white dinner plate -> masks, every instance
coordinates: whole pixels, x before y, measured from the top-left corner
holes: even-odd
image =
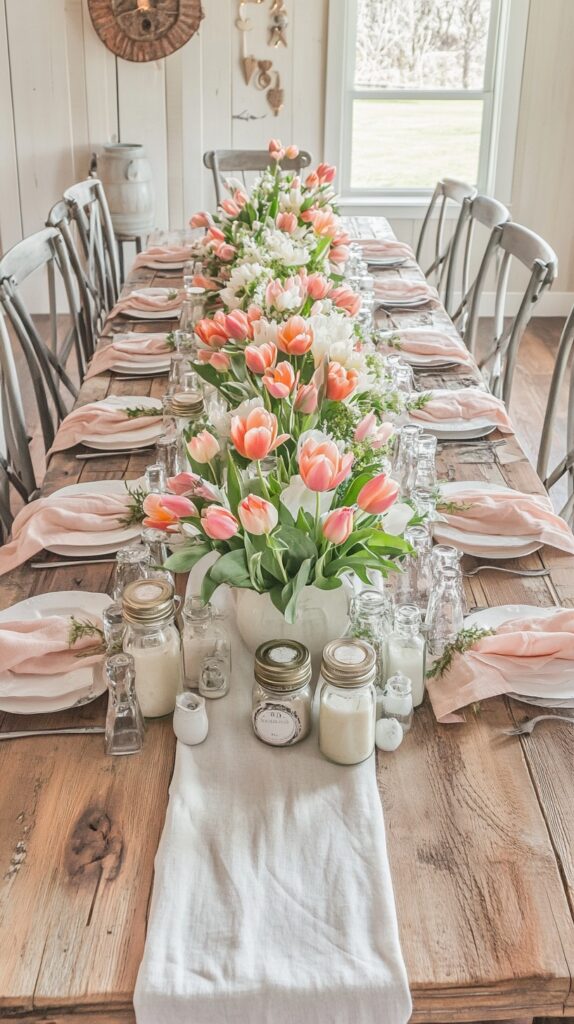
[[[140,320],[179,319],[181,311],[181,307],[169,308],[171,309],[143,310],[128,306],[121,311],[121,315],[131,320]],[[174,289],[161,287],[151,287],[147,288],[134,289],[131,295],[138,295],[156,297],[163,295],[167,296]]]
[[[159,271],[164,270],[177,270],[182,271],[187,261],[166,262],[156,261],[150,258],[150,260],[146,260],[145,265],[146,268],[157,270]]]
[[[159,359],[150,359],[143,362],[134,363],[127,361],[119,360],[110,367],[111,372],[133,376],[141,376],[143,377],[156,376],[169,372],[170,366],[170,358],[166,357]]]
[[[402,359],[414,368],[439,369],[446,369],[466,363],[466,360],[462,361],[451,359],[446,359],[438,355],[427,356],[422,354],[405,352],[401,350],[400,353]]]
[[[365,258],[365,260],[369,266],[379,269],[391,269],[402,266],[409,261],[409,257],[405,256],[401,257],[393,256],[381,256],[379,257]]]
[[[81,666],[62,676],[35,675],[31,674],[15,675],[0,672],[0,710],[16,714],[30,714],[54,712],[70,708],[93,700],[106,690],[106,682],[101,665],[85,666]],[[87,615],[100,617],[112,600],[108,595],[79,591],[45,593],[29,598],[0,612],[0,623],[18,619],[28,621],[43,619],[56,615],[81,617]],[[17,688],[17,693],[10,695],[5,692],[9,684],[11,689]],[[49,695],[45,694],[47,689],[51,691]]]
[[[55,554],[71,558],[80,557],[89,557],[114,553],[121,547],[137,539],[141,532],[141,528],[138,524],[130,527],[121,527],[116,530],[97,533],[86,533],[86,542],[80,545],[74,544],[59,544],[49,545],[46,549]],[[52,494],[46,500],[57,503],[61,495],[74,493],[115,494],[126,494],[125,482],[121,480],[99,480],[65,486]],[[140,480],[128,481],[131,489],[141,485],[144,481]]]
[[[134,431],[124,431],[120,429],[114,434],[99,438],[84,440],[83,444],[87,447],[98,450],[107,451],[114,451],[120,449],[137,449],[148,446],[157,440],[163,434],[163,422]],[[111,395],[97,404],[121,409],[142,407],[152,409],[160,409],[160,416],[162,412],[161,402],[148,396],[123,396]]]
[[[434,526],[433,533],[436,540],[444,543],[451,544],[465,553],[482,558],[486,557],[498,560],[523,557],[538,550],[543,546],[538,539],[532,536],[513,537],[506,535],[469,533],[449,526],[437,520]],[[465,492],[481,489],[485,491],[499,491],[512,496],[516,494],[515,490],[500,485],[482,481],[466,481],[462,482],[440,484],[441,495],[446,498],[453,496],[463,498]]]
[[[544,607],[525,605],[505,605],[486,609],[471,614],[465,618],[465,628],[475,626],[487,629],[496,629],[509,619],[541,617],[546,618],[559,610],[555,607]],[[535,691],[541,689],[535,678],[531,679],[526,676],[520,681],[521,693],[508,693],[511,698],[521,702],[543,707],[559,707],[570,708],[574,707],[574,662],[571,673],[570,694],[566,693],[564,683],[561,687],[557,681],[555,689],[546,696],[541,696]],[[550,689],[549,685],[545,685],[545,689]]]
[[[470,440],[484,437],[492,433],[497,428],[486,417],[476,417],[471,420],[455,419],[451,420],[429,421],[423,420],[410,416],[409,421],[418,426],[422,426],[423,430],[434,435],[440,440]]]

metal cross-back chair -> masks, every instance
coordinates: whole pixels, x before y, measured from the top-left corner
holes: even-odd
[[[96,178],[89,178],[72,186],[65,191],[63,197],[77,226],[78,236],[87,275],[97,300],[97,320],[103,320],[118,298],[120,290],[120,276],[117,246],[107,200],[102,183]]]
[[[468,318],[471,299],[476,289],[476,275],[471,282],[471,267],[473,256],[476,257],[475,232],[476,225],[480,224],[489,231],[511,220],[509,212],[505,205],[493,198],[479,193],[473,197],[467,197],[463,200],[461,212],[453,236],[446,280],[445,301],[446,310],[463,336]],[[462,259],[459,259],[462,247]],[[455,308],[458,296],[459,300]]]
[[[566,454],[551,471],[549,466],[561,391],[568,369],[569,360],[574,349],[574,306],[565,323],[560,339],[547,402],[537,463],[537,472],[548,492],[566,473],[568,477],[568,498],[560,514],[570,525],[574,527],[574,367],[570,371],[570,379],[568,393],[568,405],[565,444]]]
[[[271,166],[275,166],[267,150],[212,150],[204,153],[203,160],[204,166],[212,171],[217,204],[224,198],[224,183],[227,175],[240,175],[243,182],[247,188],[246,173],[251,172],[262,172]],[[305,151],[300,151],[295,159],[282,159],[281,169],[298,171],[309,166],[312,159],[310,154]]]
[[[508,407],[510,399],[519,347],[526,327],[540,298],[551,286],[557,275],[557,257],[553,250],[540,236],[523,226],[511,221],[493,229],[480,266],[473,289],[465,340],[471,353],[476,356],[480,300],[487,276],[496,257],[501,256],[496,273],[495,303],[493,328],[488,337],[485,354],[479,359],[479,367],[487,384],[494,395],[502,398]],[[513,259],[523,265],[530,274],[517,312],[505,328],[504,324],[509,275]]]
[[[74,226],[69,205],[64,200],[60,200],[51,209],[46,222],[47,226],[57,228],[62,236],[77,285],[79,298],[78,316],[85,358],[89,360],[94,352],[98,335],[105,321],[97,288],[83,264],[74,236]]]
[[[29,439],[26,431],[22,398],[19,387],[14,357],[4,315],[0,309],[0,539],[5,539],[8,535],[12,523],[11,492],[13,487],[25,501],[37,496],[38,487],[29,448]]]
[[[73,399],[77,397],[78,391],[67,370],[68,357],[73,347],[76,356],[80,378],[85,374],[85,361],[73,277],[64,241],[59,231],[50,227],[29,236],[17,244],[0,259],[0,304],[23,352],[34,391],[46,451],[52,445],[57,426],[67,413],[62,386]],[[48,278],[50,344],[43,339],[22,295],[22,286],[35,272],[45,268]],[[66,334],[63,344],[58,344],[60,329],[58,306],[58,276],[63,284],[66,301],[64,313],[66,320]]]
[[[452,178],[443,178],[437,184],[433,193],[422,224],[416,250],[416,260],[422,267],[423,252],[426,238],[432,224],[434,211],[438,206],[438,213],[434,237],[432,261],[424,272],[426,278],[431,279],[438,289],[442,297],[444,293],[444,286],[450,262],[453,236],[445,240],[445,215],[450,203],[460,206],[459,219],[462,215],[462,205],[465,199],[471,199],[475,196],[477,191],[475,187]]]

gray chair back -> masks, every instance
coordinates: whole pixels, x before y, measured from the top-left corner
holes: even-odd
[[[560,434],[564,441],[561,447],[565,453],[553,470],[549,468],[553,442],[556,438],[558,408],[562,387],[566,378],[571,355],[574,348],[574,307],[566,321],[561,335],[548,398],[542,432],[537,464],[537,471],[545,487],[549,491],[563,476],[568,475],[568,495],[567,500],[560,513],[570,525],[574,527],[574,366],[570,370],[566,430],[566,435]]]
[[[426,212],[420,232],[416,250],[416,260],[423,267],[424,248],[427,237],[433,224],[435,212],[438,208],[432,243],[433,256],[431,262],[424,271],[425,277],[435,284],[442,298],[450,261],[453,235],[445,237],[445,221],[448,208],[454,205],[460,207],[459,219],[462,213],[462,205],[465,199],[472,199],[476,194],[477,188],[455,179],[444,178],[437,183]]]
[[[77,225],[78,237],[85,264],[86,274],[94,289],[98,302],[97,314],[99,319],[103,319],[118,299],[120,288],[120,276],[117,246],[108,205],[102,183],[96,178],[89,178],[72,186],[65,191],[63,197],[69,208],[71,217]]]
[[[11,495],[13,487],[25,501],[37,496],[38,488],[29,447],[29,440],[25,425],[23,404],[17,376],[14,357],[4,315],[0,309],[0,536],[3,540],[8,536],[12,521]]]
[[[212,171],[217,203],[219,204],[224,197],[224,183],[227,175],[240,175],[243,182],[247,188],[246,172],[261,172],[274,164],[267,150],[212,150],[204,153],[203,160],[204,166]],[[311,155],[305,151],[300,151],[297,157],[293,159],[285,159],[281,161],[281,167],[285,170],[299,171],[311,165]]]
[[[69,206],[64,200],[60,200],[51,209],[46,222],[47,226],[57,228],[62,236],[77,286],[79,298],[78,316],[85,358],[88,362],[94,352],[99,332],[103,327],[104,321],[96,282],[90,279],[87,266],[77,247],[74,230],[76,226],[72,220]]]
[[[479,194],[472,198],[468,197],[464,199],[453,237],[446,281],[445,307],[463,337],[467,321],[471,297],[476,288],[476,274],[471,282],[471,264],[478,259],[478,246],[474,244],[476,225],[480,225],[490,232],[496,227],[511,220],[509,210],[495,198]]]
[[[489,273],[497,261],[493,326],[486,341],[485,353],[478,361],[486,382],[493,393],[509,404],[519,347],[526,327],[540,298],[551,286],[557,275],[557,257],[551,247],[537,234],[521,225],[510,222],[493,229],[478,272],[472,295],[465,339],[470,352],[476,356],[481,296]],[[505,316],[510,270],[513,259],[521,264],[530,274],[517,311],[505,328]]]

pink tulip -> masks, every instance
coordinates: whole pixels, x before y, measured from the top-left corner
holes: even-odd
[[[181,517],[193,517],[198,515],[198,511],[195,505],[187,498],[179,495],[159,494],[153,493],[146,496],[143,503],[143,510],[145,514],[143,525],[147,527],[166,530],[177,525]]]
[[[259,536],[270,533],[278,523],[278,513],[276,508],[268,501],[254,494],[250,494],[239,503],[238,512],[239,518],[243,527],[248,533]]]
[[[231,217],[236,217],[240,213],[240,209],[237,203],[233,199],[227,198],[222,200],[220,204],[220,208],[227,214]]]
[[[399,484],[382,472],[374,477],[362,487],[357,498],[357,503],[362,510],[370,514],[383,514],[396,500],[400,491]]]
[[[372,434],[376,427],[377,419],[375,413],[371,411],[362,419],[355,429],[354,440],[360,443]]]
[[[233,245],[223,242],[217,247],[216,252],[217,257],[225,262],[230,262],[236,254],[237,250]]]
[[[333,361],[329,363],[327,381],[326,397],[330,400],[337,401],[342,401],[354,391],[358,382],[358,374],[356,370],[352,369],[347,370],[337,362]]]
[[[308,291],[308,295],[314,300],[320,300],[326,297],[331,286],[331,282],[323,275],[319,273],[314,273],[309,275],[307,283]]]
[[[234,416],[232,420],[230,433],[232,442],[239,453],[249,460],[261,460],[274,450],[290,436],[286,434],[277,435],[278,428],[277,417],[259,406],[250,412],[246,417]]]
[[[210,463],[220,451],[220,446],[218,440],[207,430],[203,430],[189,440],[187,444],[187,449],[192,459],[196,462],[201,464]]]
[[[217,349],[226,345],[229,340],[229,336],[227,326],[227,318],[223,312],[218,311],[213,318],[201,318],[195,325],[194,329],[195,333],[201,342],[206,346],[212,349]]]
[[[349,507],[341,507],[335,509],[328,514],[322,524],[322,531],[325,538],[331,543],[337,545],[345,543],[348,539],[353,531],[354,516],[353,508]]]
[[[316,188],[319,184],[319,178],[315,172],[310,172],[307,176],[305,180],[305,184],[307,188],[312,189]]]
[[[296,159],[299,154],[299,149],[297,145],[291,144],[285,148],[285,156],[289,159]]]
[[[342,286],[331,290],[329,297],[336,306],[342,309],[351,316],[356,316],[361,307],[361,297],[346,287]]]
[[[222,351],[211,352],[207,350],[200,350],[198,353],[198,361],[211,366],[219,373],[227,372],[231,366],[231,361],[228,355]]]
[[[318,442],[310,436],[301,446],[298,457],[299,472],[307,488],[313,491],[326,491],[335,489],[349,475],[353,461],[352,453],[341,454],[335,442],[329,441]]]
[[[241,310],[235,310],[225,316],[226,331],[229,336],[235,340],[244,340],[247,338],[252,339],[253,333],[251,323],[247,315]]]
[[[313,343],[313,330],[310,324],[301,316],[293,316],[282,325],[278,331],[277,342],[279,349],[286,354],[292,356],[297,356],[302,355],[309,351]]]
[[[354,436],[355,441],[359,442],[368,440],[372,448],[379,448],[386,444],[394,432],[394,428],[392,424],[387,422],[377,425],[377,419],[374,413],[370,412],[361,421],[356,428]]]
[[[293,407],[296,412],[308,415],[315,413],[317,409],[319,396],[318,389],[315,383],[312,380],[309,384],[303,385],[298,389],[293,405]]]
[[[291,235],[296,229],[298,225],[296,214],[289,212],[281,212],[277,215],[276,222],[277,228]]]
[[[209,228],[211,224],[211,219],[209,214],[203,211],[195,214],[191,217],[190,222],[190,228]]]
[[[329,252],[329,259],[331,263],[338,265],[346,262],[349,255],[349,250],[347,246],[340,245],[338,246],[332,246]]]
[[[203,510],[201,517],[201,522],[205,533],[210,539],[220,541],[227,540],[236,534],[239,528],[239,524],[236,518],[229,510],[217,505],[210,505]]]
[[[285,151],[280,140],[276,139],[271,139],[269,143],[268,148],[269,154],[272,160],[278,162],[284,158]]]
[[[318,164],[316,171],[317,176],[322,185],[323,184],[332,183],[336,175],[336,167],[325,163]]]
[[[187,471],[179,473],[175,476],[168,478],[167,483],[169,491],[177,495],[185,495],[194,491],[196,486],[200,484],[201,477],[194,473]]]
[[[261,346],[249,345],[246,347],[244,352],[246,364],[249,370],[253,373],[261,375],[274,366],[277,358],[277,347],[272,343],[265,343]]]
[[[221,286],[219,282],[212,278],[201,274],[195,274],[192,280],[193,287],[203,288],[208,291],[218,291]]]
[[[270,368],[266,370],[263,376],[262,381],[268,392],[273,398],[280,399],[286,398],[292,391],[296,380],[295,373],[291,364],[285,361],[281,361],[275,368]]]
[[[262,318],[262,311],[260,307],[253,303],[247,308],[247,315],[250,322],[254,322]]]
[[[209,242],[217,241],[218,242],[225,242],[225,236],[223,232],[220,228],[213,224],[211,224],[209,229],[206,235],[206,241]]]
[[[310,215],[305,217],[313,226],[315,233],[321,237],[325,237],[334,238],[338,230],[338,221],[333,212],[329,209],[322,209],[314,210],[312,209],[306,212]]]
[[[248,201],[248,195],[244,190],[240,189],[236,189],[233,194],[233,199],[239,208],[243,208]]]

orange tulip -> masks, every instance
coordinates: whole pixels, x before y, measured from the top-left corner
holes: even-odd
[[[370,514],[382,514],[396,501],[400,489],[398,483],[381,472],[362,487],[357,498],[357,503],[362,510]]]
[[[257,406],[246,417],[234,416],[232,419],[230,432],[232,443],[240,454],[250,460],[262,460],[290,436],[285,434],[277,436],[278,425],[276,416],[262,408]]]
[[[351,469],[354,458],[352,453],[341,454],[337,445],[332,441],[319,442],[310,436],[302,445],[298,457],[298,463],[300,475],[308,489],[321,492],[335,489],[349,474]]]
[[[292,316],[278,329],[277,342],[279,349],[287,355],[296,356],[302,355],[309,351],[313,343],[313,330],[310,324],[301,316]]]
[[[337,362],[333,361],[329,363],[327,381],[327,387],[326,394],[328,399],[336,401],[341,401],[350,395],[356,388],[358,381],[358,374],[356,370],[352,369],[347,369]]]

